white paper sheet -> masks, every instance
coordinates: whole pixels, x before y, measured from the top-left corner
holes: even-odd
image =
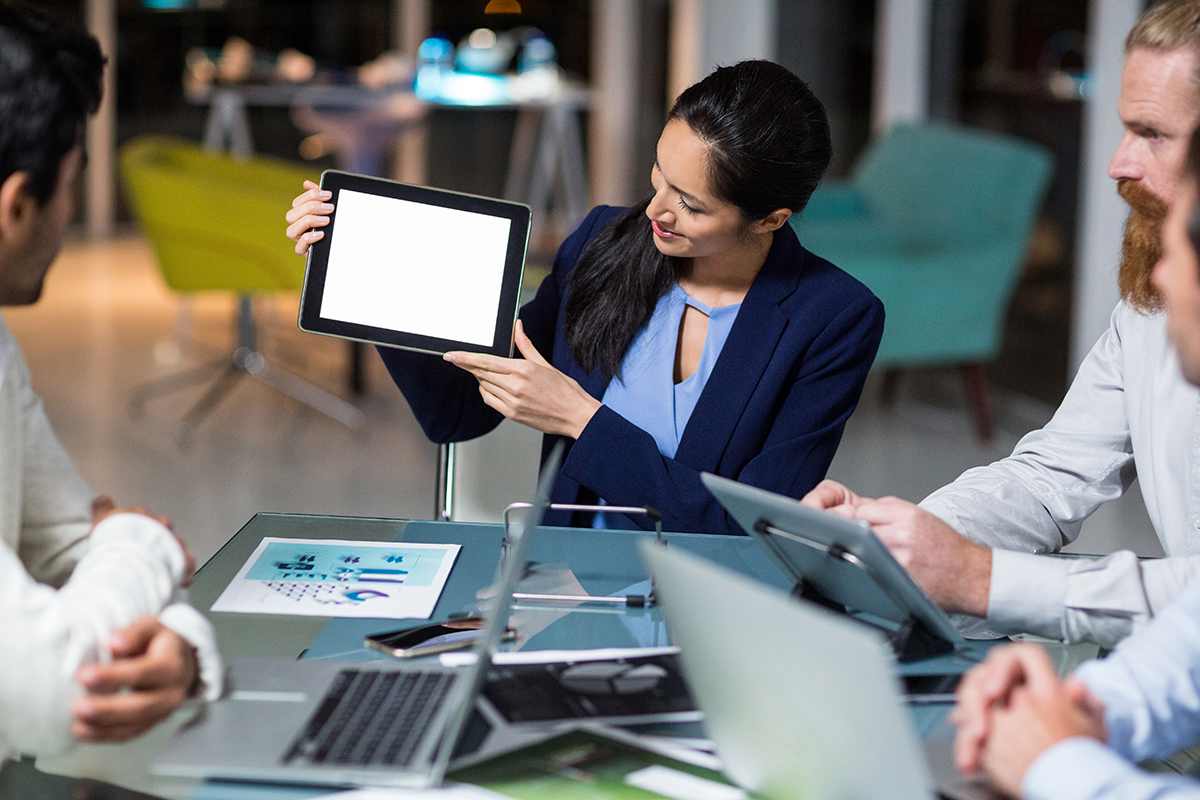
[[[288,539],[265,537],[210,610],[221,612],[302,615],[307,616],[408,619],[430,618],[461,546],[454,544],[386,543],[337,540]]]
[[[675,646],[640,648],[602,648],[579,650],[546,650],[507,652],[497,652],[492,657],[492,663],[499,665],[520,664],[548,664],[566,662],[603,661],[677,654],[681,650]],[[438,656],[442,666],[453,667],[467,666],[475,663],[477,657],[475,652],[446,652]]]
[[[748,796],[745,791],[737,787],[719,783],[661,765],[653,765],[626,775],[625,782],[629,785],[649,791],[674,800],[747,800]]]
[[[317,800],[407,800],[411,798],[436,798],[436,800],[511,800],[505,795],[501,795],[486,789],[466,784],[450,784],[443,787],[419,790],[415,789],[373,788],[360,789],[323,796]]]

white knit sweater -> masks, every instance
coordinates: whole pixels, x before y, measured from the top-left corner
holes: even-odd
[[[74,675],[83,663],[107,660],[109,636],[149,612],[197,648],[206,699],[220,694],[222,668],[211,625],[185,601],[179,586],[185,564],[182,550],[167,528],[141,514],[117,514],[106,519],[92,531],[90,503],[94,495],[55,437],[32,386],[20,348],[4,323],[0,320],[0,627],[0,758],[16,753],[49,754],[69,748],[70,702],[83,692]]]

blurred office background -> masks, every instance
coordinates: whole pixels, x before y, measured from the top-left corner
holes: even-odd
[[[296,108],[331,111],[304,89],[357,91],[351,111],[368,99],[412,93],[420,65],[502,81],[469,85],[458,98],[422,93],[419,113],[372,132],[369,163],[384,175],[454,190],[532,201],[540,219],[526,280],[531,291],[576,217],[593,203],[631,203],[647,190],[655,143],[672,97],[717,65],[755,56],[777,60],[810,82],[828,110],[835,138],[831,179],[846,179],[867,144],[898,124],[948,123],[1032,140],[1052,155],[1054,167],[1005,316],[999,353],[986,364],[994,432],[985,439],[974,424],[960,365],[932,363],[907,367],[896,376],[873,373],[830,474],[867,494],[894,494],[917,500],[969,467],[1004,456],[1023,433],[1046,422],[1116,302],[1115,268],[1125,210],[1104,170],[1121,133],[1115,110],[1124,35],[1144,6],[1135,0],[41,0],[40,7],[91,27],[110,54],[110,88],[105,107],[88,129],[89,165],[76,228],[38,306],[4,313],[27,354],[36,386],[66,447],[97,490],[168,513],[204,559],[257,511],[427,517],[434,515],[438,449],[425,440],[377,357],[368,351],[354,382],[345,343],[296,331],[297,292],[264,294],[253,304],[262,352],[276,364],[354,403],[367,417],[358,434],[254,381],[241,381],[181,445],[173,433],[204,385],[129,408],[135,386],[226,353],[234,342],[235,293],[178,294],[167,287],[119,177],[116,153],[148,134],[176,136],[242,157],[284,158],[312,175],[348,163],[344,117],[315,119]],[[457,448],[454,518],[496,520],[505,502],[525,497],[533,483],[539,436],[506,423],[495,434]],[[1097,515],[1074,549],[1105,553],[1120,539],[1146,555],[1161,554],[1137,496]],[[497,66],[453,61],[454,47],[486,51],[515,42],[518,50]],[[534,75],[523,53],[554,76],[498,100],[488,91],[510,92],[513,72]],[[277,247],[290,251],[280,205]],[[551,43],[549,50],[528,47],[532,37]],[[420,48],[432,38],[448,52]]]

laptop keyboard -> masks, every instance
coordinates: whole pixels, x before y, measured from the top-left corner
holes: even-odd
[[[313,764],[360,766],[384,766],[402,768],[410,764],[432,721],[448,695],[454,676],[450,673],[347,670],[338,673],[322,701],[284,757],[285,764],[300,759]]]

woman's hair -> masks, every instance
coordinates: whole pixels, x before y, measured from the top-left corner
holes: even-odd
[[[718,69],[680,94],[667,119],[683,121],[707,146],[707,172],[713,192],[720,199],[737,207],[747,224],[762,219],[779,208],[801,212],[828,167],[832,153],[828,121],[824,107],[803,81],[783,67],[765,60],[749,60]],[[582,254],[569,280],[565,325],[566,335],[575,360],[589,373],[599,369],[606,378],[616,376],[629,345],[651,317],[659,299],[672,287],[684,260],[662,254],[655,245],[646,212],[650,197],[628,210],[598,234]]]

